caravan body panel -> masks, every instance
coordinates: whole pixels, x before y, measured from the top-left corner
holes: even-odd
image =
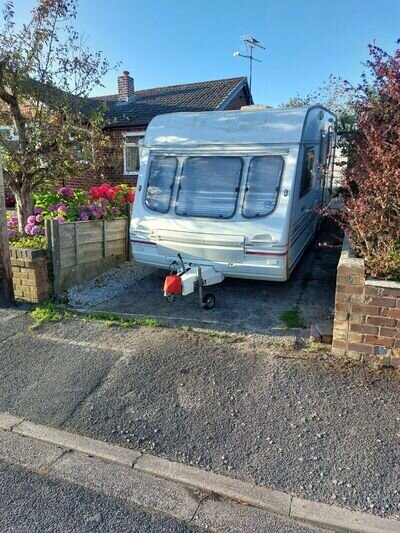
[[[186,262],[210,265],[225,276],[280,281],[285,281],[297,260],[298,250],[290,247],[291,240],[302,252],[311,229],[305,234],[306,212],[321,196],[321,184],[314,184],[309,192],[298,199],[302,169],[298,159],[304,156],[305,139],[317,147],[323,129],[327,130],[332,114],[319,108],[228,112],[182,113],[158,116],[150,124],[146,133],[141,156],[141,165],[130,229],[130,240],[135,261],[167,269],[180,253]]]

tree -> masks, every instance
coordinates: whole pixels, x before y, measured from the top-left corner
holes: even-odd
[[[77,12],[77,0],[38,0],[37,6],[33,9],[30,21],[18,28],[15,23],[13,2],[8,0],[3,10],[3,23],[0,33],[0,113],[1,123],[11,126],[9,132],[0,135],[0,147],[2,151],[7,184],[15,194],[19,219],[20,229],[32,211],[32,192],[42,185],[60,183],[66,178],[81,173],[87,165],[93,165],[96,170],[100,164],[93,156],[100,153],[94,143],[104,147],[108,138],[103,134],[104,112],[99,103],[88,100],[87,96],[95,86],[100,85],[102,76],[111,68],[100,52],[91,52],[73,25]]]
[[[344,181],[343,209],[340,219],[349,236],[353,246],[361,257],[365,258],[367,274],[380,278],[400,279],[400,47],[391,55],[375,45],[369,45],[370,58],[366,64],[368,71],[363,76],[362,81],[355,89],[355,99],[354,103],[356,128],[348,142],[350,155]]]

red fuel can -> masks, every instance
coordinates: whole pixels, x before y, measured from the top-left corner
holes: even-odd
[[[181,277],[177,275],[170,275],[165,278],[164,287],[164,294],[168,293],[171,294],[180,294],[182,290],[182,288]]]

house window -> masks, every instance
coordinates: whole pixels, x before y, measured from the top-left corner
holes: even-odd
[[[136,174],[139,172],[140,162],[140,140],[143,139],[143,132],[139,133],[126,133],[124,137],[124,175]]]
[[[280,156],[261,156],[259,157],[253,157],[250,163],[246,185],[242,212],[244,217],[249,218],[255,218],[269,215],[275,208],[277,202],[279,189],[283,168],[283,158]]]
[[[176,212],[179,216],[191,216],[215,218],[231,218],[235,212],[240,184],[243,164],[242,159],[238,157],[229,157],[211,156],[209,157],[189,157],[184,163],[181,180],[179,185]]]
[[[300,197],[304,196],[312,187],[314,172],[314,148],[310,147],[305,149],[304,156],[302,173],[301,180]]]

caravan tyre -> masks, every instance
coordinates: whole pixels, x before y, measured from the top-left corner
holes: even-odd
[[[204,296],[202,301],[203,305],[203,308],[207,310],[212,309],[215,305],[216,299],[214,295],[210,293],[209,293]]]

